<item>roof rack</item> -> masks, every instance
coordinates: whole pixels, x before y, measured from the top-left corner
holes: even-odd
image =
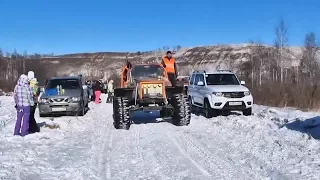
[[[218,72],[233,72],[230,70],[215,70]]]
[[[204,70],[197,70],[192,73],[206,73],[206,71]]]

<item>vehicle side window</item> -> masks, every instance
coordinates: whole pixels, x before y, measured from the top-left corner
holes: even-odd
[[[192,74],[190,81],[190,83],[188,84],[193,85],[194,84],[195,74]]]
[[[199,78],[200,74],[196,74],[194,83],[196,86],[199,81],[201,79]]]
[[[199,74],[199,81],[203,81],[201,82],[205,83],[204,80],[204,75],[203,74]]]

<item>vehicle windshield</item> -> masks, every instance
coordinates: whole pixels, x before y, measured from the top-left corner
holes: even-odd
[[[179,81],[181,81],[185,83],[188,83],[189,81],[189,77],[182,77],[184,78],[179,78]]]
[[[206,81],[207,85],[240,85],[239,81],[238,80],[234,74],[210,74],[206,75]]]
[[[131,71],[131,75],[133,79],[150,78],[156,78],[163,77],[163,75],[164,69],[159,65],[137,65],[133,67]]]
[[[46,87],[46,89],[50,89],[55,88],[59,85],[61,85],[62,89],[81,89],[79,82],[77,79],[53,79],[49,81]]]

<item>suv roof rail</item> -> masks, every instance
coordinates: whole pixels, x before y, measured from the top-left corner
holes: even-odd
[[[204,70],[197,70],[192,73],[206,73],[206,71]]]
[[[218,72],[233,72],[230,70],[215,70]]]

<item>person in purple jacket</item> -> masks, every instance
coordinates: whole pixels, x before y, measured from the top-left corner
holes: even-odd
[[[16,105],[17,115],[17,119],[14,131],[14,135],[19,135],[24,136],[28,134],[29,126],[30,107],[34,105],[33,95],[31,90],[29,86],[28,78],[26,75],[22,74],[19,79],[14,89],[14,98]]]

